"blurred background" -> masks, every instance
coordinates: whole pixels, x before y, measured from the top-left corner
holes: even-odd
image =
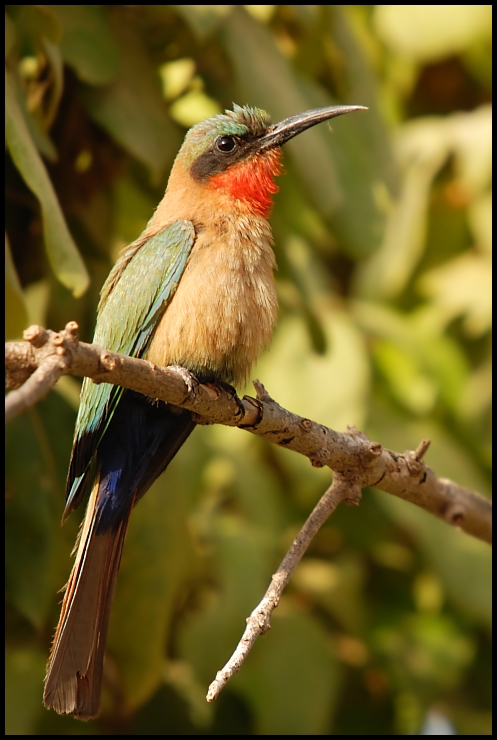
[[[438,474],[488,495],[490,484],[491,5],[69,6],[10,5],[6,17],[6,338],[17,339],[31,322],[57,330],[76,319],[82,340],[91,342],[100,288],[120,250],[139,235],[163,194],[172,163],[187,127],[236,103],[265,108],[276,121],[312,107],[357,103],[370,109],[309,130],[287,146],[273,214],[280,316],[272,348],[252,372],[284,407],[343,432],[350,423],[399,453],[428,437],[433,441],[426,459]],[[44,671],[81,512],[59,527],[81,381],[66,376],[43,402],[10,424],[7,430],[6,651],[7,734],[490,734],[490,548],[410,505],[378,491],[366,490],[359,508],[340,507],[317,536],[274,613],[271,632],[259,640],[245,665],[212,706],[204,702],[207,686],[230,655],[293,537],[331,480],[331,471],[313,469],[307,460],[236,429],[200,427],[133,513],[112,612],[100,719],[84,724],[41,707]]]

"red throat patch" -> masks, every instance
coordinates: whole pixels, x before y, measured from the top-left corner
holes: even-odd
[[[209,187],[223,190],[230,194],[234,199],[245,202],[250,210],[265,217],[269,215],[273,204],[271,196],[279,190],[273,178],[281,172],[281,149],[274,149],[262,155],[258,155],[246,161],[241,162],[210,178]]]

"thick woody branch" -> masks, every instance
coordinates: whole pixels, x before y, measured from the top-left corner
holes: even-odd
[[[90,377],[95,382],[106,382],[122,386],[193,411],[199,423],[216,423],[243,428],[270,442],[307,456],[315,467],[328,466],[348,481],[349,486],[372,486],[415,504],[470,534],[491,543],[491,502],[486,498],[447,479],[439,479],[422,458],[429,444],[429,440],[423,440],[416,451],[394,452],[385,448],[379,443],[370,441],[365,434],[350,426],[344,434],[285,410],[272,400],[258,381],[254,383],[258,397],[240,399],[228,390],[215,385],[201,384],[183,368],[162,368],[146,361],[117,354],[96,346],[77,341],[77,323],[71,321],[62,332],[56,333],[32,326],[25,333],[26,342],[6,344],[7,387],[18,389],[11,392],[6,398],[6,420],[10,419],[39,400],[63,373]]]

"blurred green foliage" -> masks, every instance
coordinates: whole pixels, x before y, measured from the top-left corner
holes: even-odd
[[[413,449],[424,436],[433,440],[427,459],[439,475],[488,493],[490,460],[490,120],[491,6],[10,6],[6,16],[6,135],[7,139],[6,280],[7,338],[17,338],[32,321],[57,330],[77,319],[83,339],[91,341],[99,290],[120,248],[137,237],[163,194],[169,169],[187,127],[237,102],[266,108],[275,120],[321,104],[346,103],[368,105],[370,110],[313,129],[289,144],[272,220],[279,268],[280,319],[273,345],[254,372],[284,407],[339,429],[351,423],[394,450]],[[490,549],[413,507],[379,492],[366,491],[359,509],[340,509],[317,536],[273,616],[273,627],[214,706],[205,702],[206,687],[232,651],[288,545],[330,479],[330,470],[312,470],[307,460],[230,428],[200,428],[133,513],[111,620],[101,718],[86,725],[45,711],[41,703],[44,666],[58,615],[59,590],[68,574],[78,517],[59,528],[78,395],[78,380],[66,377],[46,399],[7,429],[7,734],[418,734],[440,715],[459,734],[490,734]]]

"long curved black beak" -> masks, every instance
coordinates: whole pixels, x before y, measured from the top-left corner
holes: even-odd
[[[258,147],[261,150],[280,147],[292,138],[300,133],[317,124],[337,116],[360,110],[367,110],[367,107],[361,106],[331,106],[329,107],[319,108],[306,111],[287,118],[279,123],[272,126],[269,129],[258,141]]]

